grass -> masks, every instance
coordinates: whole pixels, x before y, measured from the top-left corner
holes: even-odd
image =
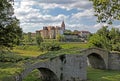
[[[86,43],[74,42],[68,43],[70,42],[66,43],[61,43],[61,47],[64,49],[79,48],[83,49],[84,48],[88,48],[88,45]]]
[[[23,81],[41,81],[40,78],[40,72],[36,69],[37,70],[33,70],[27,77],[25,77]]]
[[[88,81],[120,81],[120,71],[104,70],[97,69],[89,68],[88,69],[87,73]]]
[[[40,55],[45,53],[46,52],[36,51],[32,51],[24,50],[16,49],[12,51],[22,56],[23,56],[36,57]]]
[[[13,75],[17,73],[20,73],[21,69],[20,66],[21,66],[20,62],[19,64],[8,62],[2,63],[4,62],[0,62],[0,81],[14,81]]]
[[[73,48],[69,49],[63,49],[56,51],[50,51],[44,54],[39,56],[40,57],[42,57],[44,59],[49,59],[60,55],[67,54],[81,54],[80,51],[82,49],[76,48]]]
[[[44,52],[39,51],[39,47],[37,46],[31,46],[25,45],[27,46],[19,46],[15,47],[13,51],[11,52],[14,52],[18,54],[23,56],[36,57],[40,55],[46,53]]]
[[[51,59],[51,56],[55,56],[63,54],[79,54],[81,49],[88,48],[87,44],[85,43],[74,42],[68,43],[66,43],[62,42],[64,43],[59,43],[62,48],[61,50],[57,51],[42,52],[38,49],[40,48],[36,46],[20,46],[14,47],[16,48],[12,51],[23,56],[38,57],[36,56],[43,55],[47,57],[50,57]]]

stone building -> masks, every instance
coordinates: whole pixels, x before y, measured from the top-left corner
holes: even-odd
[[[57,35],[63,35],[65,30],[65,24],[63,20],[61,26],[62,27],[56,26],[45,26],[44,25],[43,30],[36,31],[36,33],[40,33],[43,39],[55,39]]]

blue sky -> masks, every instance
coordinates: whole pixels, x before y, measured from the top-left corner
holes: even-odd
[[[91,32],[95,32],[104,25],[108,25],[106,24],[101,24],[96,22],[97,19],[94,15],[94,9],[92,7],[92,3],[88,0],[15,0],[14,8],[15,14],[18,19],[20,19],[20,25],[24,32],[35,32],[37,30],[41,30],[43,26],[47,26],[49,25],[56,26],[60,26],[63,19],[66,25],[66,29],[74,30],[78,30],[82,31],[83,30],[87,30]],[[118,20],[113,26],[120,28],[120,23]]]

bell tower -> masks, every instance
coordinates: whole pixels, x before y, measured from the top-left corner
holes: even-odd
[[[63,20],[61,26],[61,27],[64,32],[65,30],[65,24]]]

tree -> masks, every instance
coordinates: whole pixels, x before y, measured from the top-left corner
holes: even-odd
[[[99,17],[98,18],[98,22],[105,22],[109,24],[112,24],[112,21],[115,20],[120,20],[120,13],[119,15],[120,11],[120,0],[89,0],[93,2],[93,7],[96,13],[95,12],[95,16]]]
[[[109,34],[109,37],[111,41],[110,42],[112,46],[112,49],[115,51],[120,51],[120,32],[118,28],[112,28]]]
[[[58,34],[56,37],[56,39],[60,42],[64,41],[65,39],[66,38],[62,35]]]
[[[120,32],[118,28],[113,28],[109,30],[107,27],[103,27],[97,31],[94,35],[90,37],[89,44],[90,47],[98,47],[103,48],[109,50],[111,50],[120,51]]]
[[[104,36],[102,36],[98,34],[94,34],[91,38],[90,36],[89,45],[89,47],[97,47],[102,48],[107,50],[111,50],[111,47],[108,39]]]
[[[39,47],[43,41],[43,38],[42,38],[40,33],[36,33],[36,42]]]
[[[65,30],[64,34],[66,35],[71,34],[72,34],[72,31],[70,30]]]
[[[78,30],[74,30],[73,32],[74,34],[78,34],[80,32]]]
[[[9,0],[0,0],[0,47],[4,48],[2,47],[8,47],[8,48],[12,47],[17,44],[17,46],[20,42],[20,38],[22,35],[22,30],[19,25],[19,20],[15,17],[13,17],[14,13],[13,15],[13,9],[12,5],[7,1]]]
[[[27,41],[31,44],[32,44],[33,38],[32,40],[31,32],[28,32],[28,36],[27,39],[28,37]]]

